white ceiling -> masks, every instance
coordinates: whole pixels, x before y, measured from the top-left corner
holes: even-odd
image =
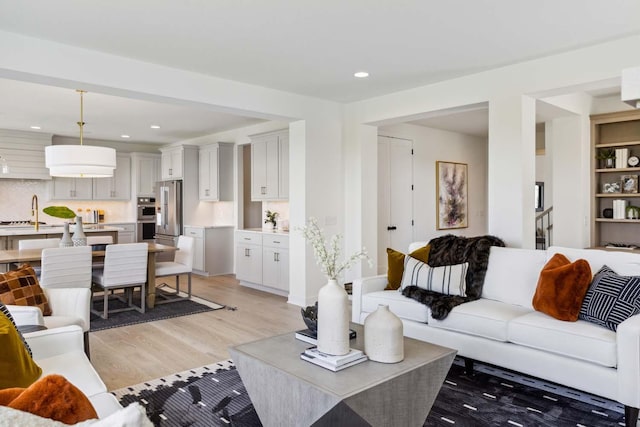
[[[78,0],[1,0],[0,5],[0,29],[30,36],[253,84],[340,102],[355,101],[618,38],[640,33],[640,1],[636,0],[540,0],[536,1],[490,0],[375,0],[327,0],[320,2],[292,0],[236,0],[149,0],[97,2]],[[108,133],[129,132],[138,140],[166,142],[221,128],[236,127],[229,117],[181,107],[153,105],[149,103],[88,94],[86,100],[87,132],[91,123],[106,123],[102,103],[116,105]],[[43,95],[29,105],[21,88],[15,89],[19,95],[4,96],[8,83],[0,85],[0,127],[24,126],[28,122],[49,120],[52,128],[59,129],[70,119],[73,126],[76,120],[72,90],[67,103],[56,96],[48,99]],[[181,117],[182,123],[166,121],[164,140],[136,130],[158,120],[146,111],[165,119]],[[354,79],[353,72],[366,69],[370,74],[369,79]],[[57,111],[69,105],[68,117],[57,118]],[[12,115],[12,109],[22,109],[22,121]],[[91,137],[104,138],[101,130],[94,128]]]

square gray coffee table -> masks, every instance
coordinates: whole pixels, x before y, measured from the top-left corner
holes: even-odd
[[[300,354],[312,345],[294,338],[296,333],[292,332],[229,348],[233,360],[261,421],[266,427],[301,426],[422,426],[441,387],[456,354],[455,350],[404,337],[405,360],[395,364],[389,364],[367,361],[338,372],[333,372],[300,359]],[[363,326],[351,323],[351,328],[356,330],[357,338],[351,341],[351,348],[364,349]]]

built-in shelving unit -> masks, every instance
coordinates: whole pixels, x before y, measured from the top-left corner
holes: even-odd
[[[606,168],[598,158],[598,154],[607,149],[625,148],[629,150],[629,157],[634,156],[640,157],[640,111],[627,111],[621,112],[595,115],[591,116],[592,167],[592,183],[591,187],[592,203],[591,247],[603,247],[610,243],[617,243],[640,246],[640,219],[629,219],[625,213],[625,218],[613,218],[605,217],[605,209],[613,209],[614,200],[625,200],[631,206],[640,206],[640,192],[624,192],[621,183],[623,175],[628,175],[640,177],[640,167],[620,167]],[[616,182],[620,183],[620,188],[618,192],[604,192],[605,184],[611,184]]]

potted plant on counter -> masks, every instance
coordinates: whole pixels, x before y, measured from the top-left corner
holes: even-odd
[[[43,212],[47,214],[54,217],[64,219],[71,219],[76,217],[76,214],[72,210],[65,206],[50,206],[43,209]],[[65,221],[63,234],[59,246],[62,247],[70,247],[74,246],[69,230],[69,221]]]

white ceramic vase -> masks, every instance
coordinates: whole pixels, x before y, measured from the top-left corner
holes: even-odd
[[[70,247],[74,246],[69,230],[69,223],[65,221],[63,232],[60,243],[59,242],[59,247]]]
[[[344,288],[338,284],[336,280],[329,280],[327,284],[320,289],[318,296],[317,333],[318,341],[317,348],[321,352],[333,355],[343,355],[348,353],[350,349],[349,342],[349,303],[348,296]]]
[[[84,233],[83,226],[82,217],[76,215],[76,223],[73,236],[72,235],[73,246],[86,246],[87,244],[86,234]]]
[[[388,305],[380,304],[377,310],[369,315],[365,320],[364,325],[364,350],[369,359],[373,361],[385,363],[396,363],[402,361],[404,357],[403,325],[401,320],[390,310]]]

